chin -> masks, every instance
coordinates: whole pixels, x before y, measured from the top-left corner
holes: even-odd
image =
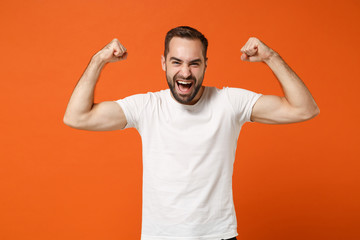
[[[195,87],[192,93],[191,93],[187,96],[181,97],[176,90],[174,86],[169,84],[169,87],[173,96],[174,96],[175,100],[182,104],[186,104],[188,105],[192,104],[192,102],[198,93],[202,86],[203,85],[195,86]]]

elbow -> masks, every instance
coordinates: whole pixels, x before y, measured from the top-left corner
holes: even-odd
[[[315,118],[318,114],[319,116],[320,110],[316,104],[315,106],[310,109],[308,109],[305,111],[301,113],[299,119],[300,117],[301,121],[305,121]]]
[[[68,126],[70,127],[74,127],[73,121],[65,114],[63,118],[63,123]]]
[[[78,129],[80,128],[79,121],[78,121],[75,119],[66,114],[65,114],[63,118],[63,123],[68,126],[72,128]]]
[[[318,106],[315,104],[312,109],[311,111],[310,118],[311,119],[315,117],[320,114],[320,110]]]
[[[313,117],[311,118],[313,118],[320,114],[320,110],[317,105],[315,111],[314,109]]]
[[[63,120],[64,124],[72,128],[82,130],[88,130],[89,125],[87,124],[89,123],[87,114],[77,115],[69,114],[65,114],[63,118]]]

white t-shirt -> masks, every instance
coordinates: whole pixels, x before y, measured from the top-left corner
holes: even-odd
[[[228,88],[219,89],[206,86],[202,96],[195,105],[182,105],[172,98],[169,89],[151,93],[134,95],[117,101],[124,111],[127,121],[126,128],[135,127],[141,135],[143,152],[143,195],[142,228],[141,240],[217,240],[231,238],[237,236],[237,224],[232,195],[232,182],[233,166],[239,133],[243,123],[250,121],[252,107],[261,95],[244,89]]]

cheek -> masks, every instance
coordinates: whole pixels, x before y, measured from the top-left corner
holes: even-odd
[[[198,80],[204,73],[204,69],[200,68],[202,69],[198,68],[195,68],[197,69],[193,69],[192,73]]]
[[[167,76],[174,77],[177,73],[176,69],[168,68],[167,68],[166,72]]]
[[[171,72],[167,71],[166,74],[167,80],[168,80],[172,81],[174,78],[174,74]]]

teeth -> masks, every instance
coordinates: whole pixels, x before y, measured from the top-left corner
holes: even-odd
[[[192,83],[190,82],[178,81],[180,84],[186,84],[190,85]]]

